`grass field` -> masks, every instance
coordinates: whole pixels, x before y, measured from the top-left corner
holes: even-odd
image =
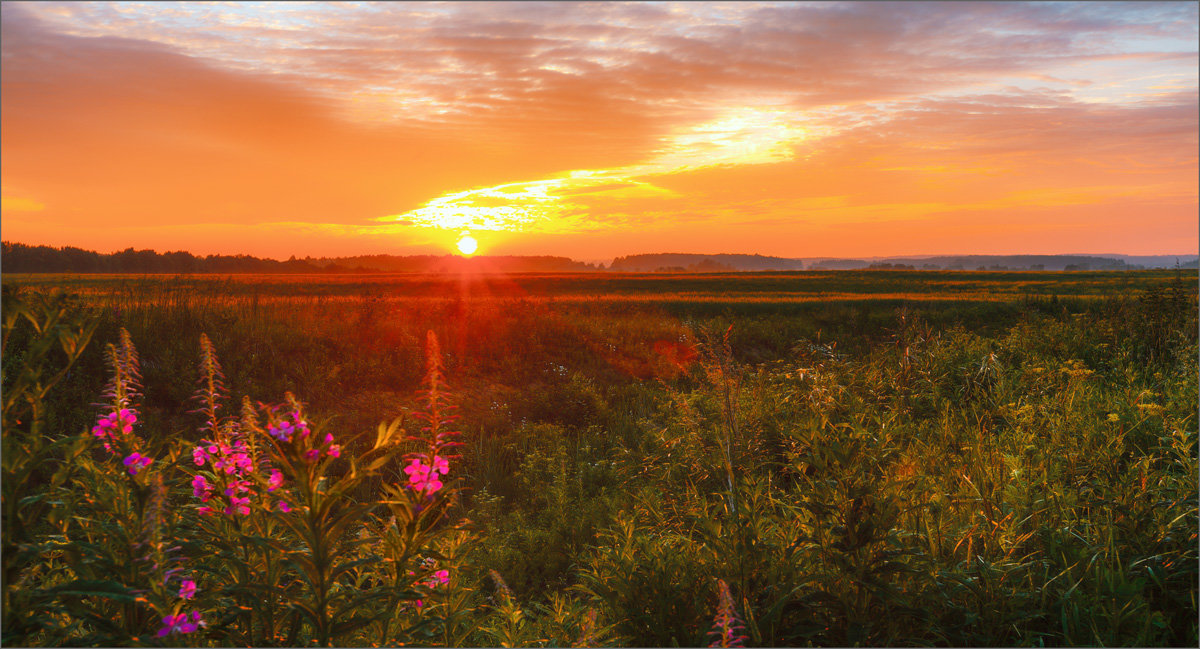
[[[212,276],[4,275],[4,643],[41,645],[630,646],[710,645],[1193,646],[1197,643],[1197,272],[1079,272],[850,271],[700,275],[635,274]]]

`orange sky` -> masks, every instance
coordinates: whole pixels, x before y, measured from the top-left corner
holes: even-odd
[[[128,247],[273,257],[443,253],[466,231],[478,240],[481,254],[550,254],[594,261],[643,252],[755,253],[788,257],[1052,253],[1194,254],[1198,252],[1198,16],[1195,2],[1135,3],[104,3],[2,3],[2,233],[4,240],[111,251]]]

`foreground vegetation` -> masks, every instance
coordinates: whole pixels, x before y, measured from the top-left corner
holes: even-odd
[[[3,643],[41,645],[426,645],[447,646],[948,645],[952,646],[1077,645],[1194,646],[1197,642],[1197,305],[1195,273],[864,273],[724,276],[385,277],[304,282],[258,279],[4,277]]]

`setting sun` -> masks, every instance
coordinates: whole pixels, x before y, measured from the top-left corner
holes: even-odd
[[[468,256],[476,252],[478,246],[478,242],[468,234],[465,234],[457,241],[457,248],[463,255]]]

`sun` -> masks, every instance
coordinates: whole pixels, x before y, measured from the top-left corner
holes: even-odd
[[[478,242],[468,234],[464,234],[457,242],[457,248],[463,255],[468,256],[472,254],[477,250]]]

